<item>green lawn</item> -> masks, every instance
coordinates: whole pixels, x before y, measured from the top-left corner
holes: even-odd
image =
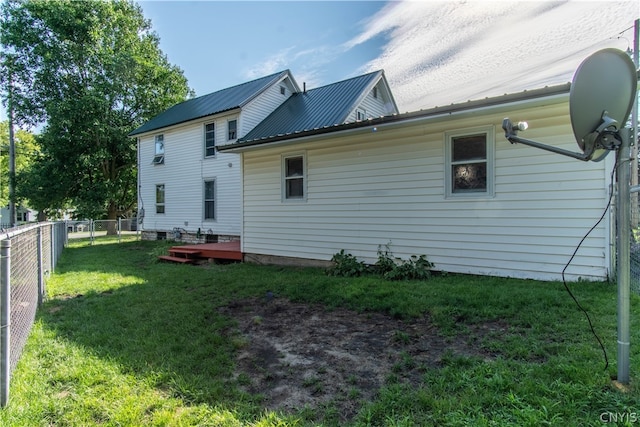
[[[0,412],[0,425],[9,426],[206,426],[274,426],[341,425],[338,417],[329,405],[286,414],[265,410],[260,396],[243,391],[242,376],[234,376],[236,354],[243,344],[226,332],[235,324],[218,310],[233,300],[264,296],[267,290],[294,301],[324,304],[329,308],[345,307],[360,312],[381,312],[406,320],[427,314],[440,333],[451,340],[485,322],[499,321],[509,325],[509,334],[487,334],[477,345],[498,356],[489,360],[471,356],[446,356],[438,366],[424,367],[419,384],[411,387],[390,377],[373,401],[361,402],[358,415],[349,422],[352,426],[501,425],[528,426],[553,425],[565,426],[602,425],[616,415],[622,425],[640,421],[640,393],[637,386],[640,369],[640,297],[632,295],[632,381],[628,391],[615,390],[610,379],[616,372],[616,288],[608,283],[571,283],[573,292],[592,317],[596,331],[603,340],[611,363],[605,372],[603,355],[584,318],[560,283],[455,275],[437,275],[427,281],[393,282],[374,277],[346,278],[326,276],[322,270],[234,264],[199,267],[157,263],[156,256],[167,251],[167,243],[130,241],[119,244],[104,238],[91,247],[84,241],[72,241],[47,284],[48,299],[41,309],[22,357],[12,379],[9,406]]]

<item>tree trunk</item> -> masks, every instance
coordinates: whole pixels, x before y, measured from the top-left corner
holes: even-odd
[[[117,235],[117,210],[115,205],[112,201],[108,206],[107,219],[108,219],[106,228],[107,232],[107,235]]]

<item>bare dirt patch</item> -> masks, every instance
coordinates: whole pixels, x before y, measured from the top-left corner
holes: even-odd
[[[475,325],[469,333],[451,338],[442,336],[427,316],[409,321],[405,321],[378,313],[360,313],[340,308],[330,310],[323,306],[291,302],[283,298],[258,298],[232,302],[229,306],[221,308],[222,313],[237,320],[237,329],[229,332],[238,342],[237,364],[239,381],[250,393],[263,395],[266,408],[287,412],[332,405],[343,420],[350,420],[358,411],[363,401],[371,401],[381,387],[390,380],[420,385],[425,370],[439,367],[443,357],[460,356],[477,356],[485,359],[493,357],[479,347],[478,341],[483,335],[507,330],[507,325],[500,322]]]

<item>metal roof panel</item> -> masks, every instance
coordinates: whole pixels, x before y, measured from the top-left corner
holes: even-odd
[[[357,101],[361,99],[362,93],[371,88],[382,77],[382,70],[371,73],[303,92],[295,93],[259,124],[237,142],[265,139],[274,136],[291,134],[338,125],[344,123]]]
[[[129,136],[133,136],[189,121],[242,107],[271,85],[290,73],[288,69],[271,75],[195,98],[184,101],[169,108],[130,133]]]

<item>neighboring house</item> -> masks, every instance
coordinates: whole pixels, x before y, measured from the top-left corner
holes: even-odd
[[[290,72],[286,70],[278,73],[177,104],[154,118],[129,134],[138,138],[138,205],[143,239],[166,238],[189,242],[208,242],[240,239],[242,222],[242,165],[239,154],[218,151],[219,147],[249,136],[264,123],[273,124],[275,120],[263,121],[267,116],[280,117],[288,111],[299,119],[298,123],[303,130],[306,123],[305,112],[312,111],[317,98],[314,94],[323,94],[320,102],[325,114],[323,125],[337,125],[371,117],[397,113],[397,108],[382,72],[375,72],[321,88],[305,91],[300,89]]]
[[[394,106],[390,93],[363,91],[367,86],[361,79],[295,94],[247,134],[218,147],[221,154],[239,153],[242,157],[242,250],[247,261],[326,265],[335,253],[343,249],[368,263],[375,263],[379,245],[389,244],[394,255],[403,259],[424,254],[440,271],[548,280],[557,280],[583,236],[599,219],[607,205],[614,154],[599,162],[584,162],[523,145],[512,145],[505,139],[501,124],[504,117],[530,122],[524,137],[578,152],[569,117],[569,84],[409,113],[355,121],[353,105],[364,105],[382,95]],[[611,273],[612,229],[609,216],[590,233],[566,272],[567,279],[606,279]],[[342,104],[341,94],[351,91],[367,95],[368,100]],[[142,152],[148,164],[153,154],[149,148]],[[154,177],[147,185],[163,181]],[[359,88],[348,86],[363,83]]]
[[[27,207],[21,206],[16,206],[16,218],[17,222],[16,225],[21,225],[30,222],[36,222],[37,220],[38,212]],[[5,206],[0,209],[0,228],[10,228],[10,211],[8,206]]]

